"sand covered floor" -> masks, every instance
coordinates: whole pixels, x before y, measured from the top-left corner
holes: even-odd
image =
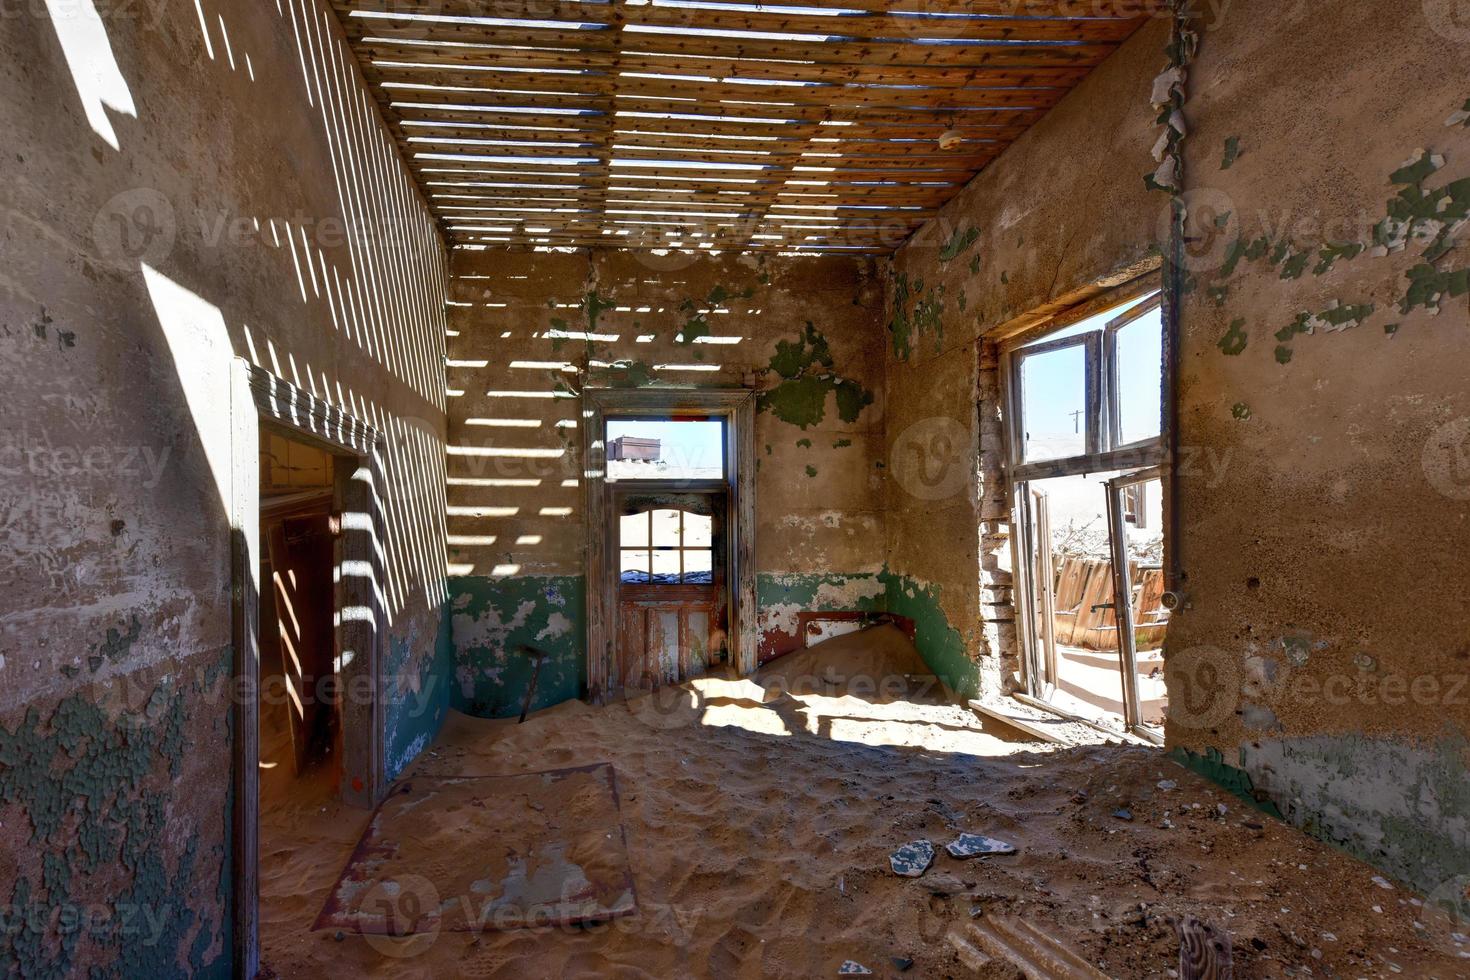
[[[370,816],[328,800],[324,786],[262,814],[262,933],[265,963],[276,976],[552,977],[825,977],[851,959],[883,977],[1019,976],[1013,966],[976,959],[972,939],[977,923],[1027,922],[1075,950],[1108,977],[1167,977],[1178,958],[1171,918],[1189,914],[1230,931],[1237,977],[1468,977],[1470,956],[1459,926],[1426,911],[1411,893],[1375,878],[1375,871],[1270,819],[1150,749],[1104,745],[1051,751],[953,704],[901,653],[847,642],[830,654],[810,651],[778,668],[807,678],[776,692],[752,682],[710,677],[605,709],[572,702],[535,715],[523,725],[456,715],[404,778],[506,775],[608,762],[615,768],[638,913],[600,925],[429,934],[401,939],[310,930]],[[1018,854],[955,860],[942,849],[961,832],[990,835],[1016,845]],[[923,878],[900,878],[890,870],[889,852],[922,838],[940,852]],[[458,834],[476,834],[474,820],[447,823]],[[483,851],[493,856],[498,840],[486,832]]]

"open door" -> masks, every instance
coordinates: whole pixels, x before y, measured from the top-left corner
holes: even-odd
[[[1154,470],[1117,477],[1108,482],[1109,534],[1114,573],[1115,609],[1129,731],[1161,744],[1167,697],[1163,679],[1162,647],[1170,613],[1164,606],[1162,563],[1138,559],[1136,543],[1161,522],[1162,471]]]
[[[1167,616],[1161,607],[1163,533],[1161,472],[1167,457],[1163,426],[1163,323],[1160,295],[1141,282],[1111,306],[1090,306],[1073,318],[1061,317],[1049,333],[1026,333],[1002,345],[1002,376],[1005,393],[1007,469],[1012,488],[1014,593],[1026,693],[1044,707],[1113,731],[1131,730],[1154,738],[1152,726],[1163,718],[1161,641]]]
[[[274,519],[264,512],[266,574],[261,577],[268,586],[262,602],[261,656],[268,669],[276,667],[282,680],[295,774],[303,774],[310,760],[329,754],[334,738],[335,710],[319,696],[323,680],[333,676],[335,602],[333,576],[335,537],[329,492],[315,512]]]

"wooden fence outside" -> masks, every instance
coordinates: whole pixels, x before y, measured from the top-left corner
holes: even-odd
[[[1069,556],[1060,561],[1055,578],[1055,640],[1057,644],[1096,650],[1117,650],[1116,617],[1111,604],[1115,601],[1111,562]],[[1161,567],[1130,562],[1129,577],[1134,586],[1132,604],[1137,650],[1157,649],[1163,642],[1169,612],[1162,607],[1163,576]]]

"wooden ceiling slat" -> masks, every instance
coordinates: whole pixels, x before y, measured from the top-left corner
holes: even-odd
[[[607,176],[598,178],[604,181],[616,180],[619,174],[672,179],[718,178],[729,181],[746,181],[755,184],[768,185],[794,178],[816,180],[836,179],[868,181],[889,180],[963,182],[973,175],[973,171],[964,169],[943,170],[927,166],[904,165],[899,161],[881,167],[871,168],[840,167],[840,173],[825,168],[837,166],[824,163],[802,164],[788,176],[782,169],[750,170],[712,164],[708,168],[680,167],[672,164],[659,167],[658,160],[649,159],[646,166],[626,167],[612,166]],[[477,159],[473,154],[447,154],[426,158],[415,150],[413,158],[419,168],[440,168],[470,172],[481,170],[520,168],[528,178],[533,173],[564,171],[570,175],[577,175],[577,166],[538,165],[528,161],[516,162]]]
[[[1118,19],[1047,19],[997,16],[969,16],[935,17],[926,13],[897,14],[884,12],[837,16],[787,13],[779,7],[758,11],[704,7],[685,7],[645,5],[623,8],[626,23],[649,27],[823,35],[867,39],[893,39],[900,40],[943,39],[1119,42],[1136,30],[1136,18]],[[794,2],[787,9],[803,6]]]
[[[646,148],[676,149],[687,148],[714,150],[784,150],[796,146],[805,151],[863,155],[952,158],[1004,145],[1004,141],[975,138],[964,143],[959,151],[942,151],[933,139],[896,141],[844,139],[838,142],[820,142],[820,138],[804,141],[790,141],[778,138],[756,141],[707,138],[701,135],[664,133],[654,134],[614,130],[616,144]]]
[[[811,64],[715,58],[674,57],[625,53],[619,62],[624,71],[687,74],[721,78],[732,77],[786,81],[820,81],[866,84],[916,84],[937,87],[1072,87],[1088,72],[1087,67],[985,68],[959,70],[949,67],[938,68],[918,66],[901,67],[860,64]]]
[[[936,111],[843,112],[824,122],[822,135],[887,134],[895,138],[912,137],[934,139],[950,128],[966,135],[993,135],[1000,139],[1013,138],[1044,114],[1044,110],[1012,110],[1008,109],[947,114]],[[728,112],[721,116],[686,118],[661,118],[670,114],[651,109],[623,110],[610,122],[614,127],[673,133],[712,133],[728,135],[776,135],[789,139],[800,127],[800,118],[764,123],[765,118]],[[553,129],[566,128],[589,132],[604,132],[609,122],[594,115],[509,113],[504,106],[494,111],[457,108],[452,105],[433,105],[422,108],[401,107],[395,110],[404,121],[435,122],[447,124],[484,122],[499,125],[538,125]]]
[[[1115,49],[1115,44],[1028,44],[1020,43],[932,44],[868,41],[802,42],[704,36],[639,34],[625,37],[625,46],[633,53],[666,53],[696,56],[725,56],[759,60],[789,60],[828,64],[846,64],[975,67],[1063,66],[1096,65]]]
[[[391,44],[430,44],[474,50],[480,46],[531,46],[587,52],[610,52],[618,46],[622,35],[614,26],[604,24],[582,27],[572,24],[561,26],[485,26],[474,24],[422,21],[353,18],[344,26],[349,40]]]
[[[719,206],[750,207],[746,198],[716,191],[692,191],[679,195],[651,193],[648,189],[616,190],[612,184],[605,188],[576,188],[561,190],[534,189],[513,191],[509,188],[479,188],[467,186],[438,186],[429,186],[431,203],[437,209],[455,204],[490,206],[581,207],[596,201],[634,201],[692,208]],[[798,197],[777,193],[773,195],[774,203],[809,209],[836,207],[846,213],[867,213],[867,208],[895,209],[903,206],[905,214],[930,214],[948,198],[943,189],[929,195],[917,195],[907,189],[897,193],[863,193],[863,188],[853,188],[832,196]]]
[[[770,6],[866,12],[870,15],[903,12],[914,14],[1037,18],[1108,19],[1129,21],[1167,13],[1167,0],[786,0]],[[620,9],[624,12],[641,9],[602,0],[333,0],[333,7],[344,16],[352,10],[385,12],[402,16],[415,15],[596,22],[610,23]],[[701,10],[660,3],[655,9],[680,12]],[[778,10],[772,10],[766,16],[786,16]]]
[[[612,247],[873,253],[893,250],[1139,26],[1158,0],[794,0],[768,5],[648,0],[332,0],[387,119],[450,242],[495,247]],[[938,139],[951,130],[960,138],[952,150],[940,150]]]
[[[358,46],[374,60],[402,61],[410,58],[442,64],[501,64],[515,66],[578,68],[595,66],[597,55],[607,56],[612,51],[611,42],[622,36],[626,54],[740,58],[756,62],[792,61],[816,64],[968,68],[1089,67],[1098,63],[1117,46],[1113,44],[1030,44],[1018,43],[930,44],[894,42],[802,42],[678,34],[609,34],[605,39],[579,38],[576,43],[554,46],[497,34],[491,41],[471,42],[418,37],[411,31],[375,31]]]
[[[620,99],[694,99],[708,104],[732,101],[783,104],[900,108],[910,106],[950,108],[1021,107],[1048,108],[1067,93],[1063,87],[905,87],[848,83],[780,85],[710,82],[695,78],[649,78],[625,73],[621,75],[564,76],[468,70],[445,67],[407,67],[391,64],[373,67],[367,73],[372,81],[388,85],[393,93],[407,100],[417,86],[472,91],[455,91],[459,101],[479,101],[479,96],[524,91],[546,91],[593,96],[616,92]]]
[[[350,11],[381,12],[405,17],[409,16],[488,17],[523,20],[528,19],[569,22],[574,21],[608,23],[615,18],[616,5],[608,0],[332,0],[332,5],[345,20]]]

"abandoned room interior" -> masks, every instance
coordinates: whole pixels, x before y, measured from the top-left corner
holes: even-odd
[[[0,769],[0,972],[6,976],[943,977],[1470,977],[1470,8],[1461,0],[774,0],[23,0],[0,3]]]

